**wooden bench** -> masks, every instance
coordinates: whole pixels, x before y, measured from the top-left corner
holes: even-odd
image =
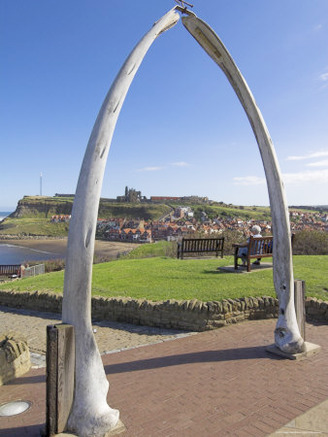
[[[222,258],[223,258],[224,240],[223,236],[220,238],[199,238],[195,239],[189,238],[184,238],[178,243],[177,254],[177,258],[183,259],[185,254],[206,253],[215,253],[217,258],[220,252]]]
[[[238,268],[238,258],[242,258],[239,255],[239,248],[247,248],[247,255],[245,255],[247,259],[246,264],[247,268],[247,272],[251,272],[251,259],[257,258],[256,259],[268,257],[272,257],[273,241],[273,236],[261,237],[256,237],[250,236],[247,244],[233,244],[234,249],[234,267],[236,271]]]

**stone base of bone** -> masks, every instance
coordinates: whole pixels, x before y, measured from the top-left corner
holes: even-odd
[[[115,427],[115,428],[105,434],[103,437],[110,437],[117,436],[125,432],[126,431],[126,427],[125,426],[121,420],[120,419]],[[62,432],[64,433],[57,434],[52,437],[79,437],[75,434],[68,433]]]
[[[282,351],[275,345],[274,344],[267,347],[266,346],[266,351],[272,354],[285,358],[293,360],[298,360],[306,358],[315,354],[319,352],[321,348],[320,346],[312,343],[306,342],[304,343],[305,347],[305,348],[303,352],[291,354]]]

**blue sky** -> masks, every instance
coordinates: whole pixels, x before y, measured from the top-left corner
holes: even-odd
[[[1,144],[0,209],[13,208],[22,196],[39,194],[39,179],[43,173],[43,195],[74,192],[88,138],[104,97],[128,54],[153,23],[176,4],[171,0],[32,0],[0,0],[0,94],[0,140]],[[160,36],[151,47],[132,84],[120,115],[110,150],[102,192],[102,197],[115,197],[123,193],[126,185],[141,190],[145,196],[171,196],[197,195],[239,205],[269,205],[262,163],[256,142],[245,114],[230,85],[220,70],[180,23]],[[195,0],[193,11],[210,25],[224,42],[252,90],[271,134],[285,182],[288,204],[328,204],[328,5],[327,0]]]

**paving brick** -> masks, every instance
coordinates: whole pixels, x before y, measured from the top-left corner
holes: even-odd
[[[257,428],[251,425],[249,425],[241,429],[241,431],[248,433],[250,437],[263,437],[267,434]],[[238,431],[236,434],[236,437],[238,437]]]
[[[276,430],[280,428],[281,426],[285,424],[285,420],[282,420],[282,419],[279,415],[276,419],[270,415],[271,416],[262,416],[261,418],[262,422],[270,426],[272,428],[270,429]]]
[[[110,384],[108,399],[111,406],[120,410],[121,418],[127,429],[122,437],[214,437],[218,436],[249,437],[265,436],[279,428],[303,412],[328,398],[328,386],[326,364],[328,357],[328,326],[307,325],[307,340],[323,346],[319,354],[299,362],[274,358],[265,352],[265,344],[271,344],[275,323],[274,319],[248,322],[179,339],[103,356],[104,365]],[[45,378],[44,369],[33,369],[28,374],[0,388],[0,404],[15,399],[30,399],[33,403],[30,413],[12,418],[0,418],[0,435],[7,437],[32,437],[45,424]]]
[[[276,429],[270,425],[271,424],[266,423],[261,420],[256,420],[258,421],[254,421],[252,425],[253,426],[263,432],[267,435],[271,433]]]

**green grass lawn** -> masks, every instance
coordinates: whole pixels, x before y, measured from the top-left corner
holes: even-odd
[[[144,298],[155,301],[170,299],[176,299],[180,300],[196,298],[203,301],[218,300],[225,298],[235,298],[247,296],[275,296],[272,277],[272,269],[243,274],[227,273],[218,270],[218,266],[233,265],[233,257],[226,257],[222,259],[191,259],[179,260],[172,258],[156,257],[144,259],[125,259],[94,265],[93,272],[92,294],[97,296]],[[306,295],[328,300],[328,256],[294,256],[294,278],[306,280]],[[63,289],[64,272],[62,271],[2,284],[0,286],[1,290],[30,291],[49,291],[61,293]]]

